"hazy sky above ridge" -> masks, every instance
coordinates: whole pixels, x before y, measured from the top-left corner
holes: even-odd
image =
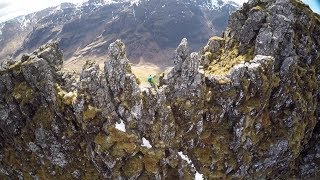
[[[88,0],[0,0],[0,23],[18,16],[27,14],[41,10],[47,8],[47,7],[56,6],[63,2],[80,3],[87,1]],[[313,10],[314,11],[320,14],[320,0],[303,0],[306,4],[310,4],[309,5]],[[233,0],[236,2],[241,5],[248,0]]]
[[[45,9],[45,8],[59,5],[59,4],[64,2],[79,3],[83,2],[88,0],[0,0],[0,22],[2,22],[13,18],[21,15],[25,15],[34,12]]]

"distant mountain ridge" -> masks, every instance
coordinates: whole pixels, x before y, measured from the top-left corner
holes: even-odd
[[[133,62],[137,62],[142,58],[149,62],[153,62],[159,64],[164,64],[171,55],[172,50],[179,43],[180,39],[184,37],[188,38],[192,49],[197,49],[205,44],[208,38],[213,35],[220,35],[226,26],[229,14],[237,9],[239,6],[232,1],[212,0],[139,0],[132,1],[123,0],[91,0],[80,5],[76,5],[71,3],[66,3],[24,16],[19,17],[9,21],[0,24],[0,59],[11,57],[15,58],[21,56],[21,54],[31,52],[40,46],[51,41],[58,41],[65,55],[65,59],[83,59],[89,57],[97,57],[105,55],[106,48],[113,41],[118,38],[123,40],[127,46],[128,51],[128,55]]]

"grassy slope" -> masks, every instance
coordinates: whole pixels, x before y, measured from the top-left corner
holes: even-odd
[[[167,68],[163,68],[151,63],[140,62],[140,63],[131,65],[132,71],[137,77],[140,81],[141,82],[140,86],[144,88],[147,87],[149,87],[149,82],[148,84],[147,79],[150,74],[153,75],[157,75],[158,78],[160,76],[158,75],[166,69]],[[75,60],[71,60],[64,63],[64,69],[68,71],[72,71],[79,72],[81,71],[84,64],[85,64],[86,60],[82,59],[81,60],[77,59]],[[105,58],[93,58],[99,65],[102,70],[104,66],[104,64]]]

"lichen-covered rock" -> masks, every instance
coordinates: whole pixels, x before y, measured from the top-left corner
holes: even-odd
[[[108,52],[110,59],[105,62],[105,76],[107,83],[111,85],[110,90],[112,100],[117,108],[117,112],[121,119],[123,119],[129,123],[128,125],[133,128],[136,124],[136,123],[141,117],[142,100],[140,96],[141,92],[136,77],[132,74],[131,67],[129,64],[129,60],[127,59],[125,50],[125,46],[119,39],[109,46]]]
[[[231,154],[227,154],[234,157],[238,165],[226,168],[236,177],[254,177],[258,178],[279,177],[291,177],[298,174],[291,167],[298,167],[297,159],[302,158],[304,147],[312,135],[313,129],[318,122],[317,114],[318,104],[318,65],[320,55],[317,50],[319,35],[319,16],[315,14],[301,2],[294,0],[272,0],[268,1],[251,1],[231,16],[228,27],[224,35],[225,45],[220,51],[207,45],[202,52],[203,59],[209,59],[210,63],[206,69],[207,79],[206,83],[210,83],[214,89],[209,91],[219,93],[219,97],[215,96],[214,101],[220,105],[215,107],[215,115],[220,118],[220,122],[231,120],[228,130],[232,130],[234,134],[230,141]],[[316,169],[304,166],[304,169],[313,169],[307,173],[309,177],[316,177]],[[223,91],[226,91],[228,98],[224,98]],[[255,55],[267,55],[269,58]],[[255,56],[254,60],[249,60],[251,56]],[[310,36],[316,37],[311,41]],[[216,38],[211,40],[216,41]]]
[[[80,74],[65,72],[62,68],[62,54],[55,42],[41,47],[32,54],[23,56],[21,61],[4,65],[0,71],[0,178],[23,179],[192,179],[202,174],[205,179],[258,179],[315,178],[320,174],[319,113],[320,54],[318,50],[320,46],[320,18],[301,2],[294,0],[254,0],[246,4],[238,11],[231,15],[228,27],[223,37],[211,37],[207,45],[199,52],[189,53],[187,39],[183,39],[177,49],[174,59],[175,66],[160,78],[160,87],[156,90],[141,90],[126,56],[125,46],[119,39],[110,45],[104,69],[100,69],[94,61],[88,61]]]

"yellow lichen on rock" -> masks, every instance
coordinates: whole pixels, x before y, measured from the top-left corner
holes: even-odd
[[[221,37],[215,36],[212,37],[208,40],[211,41],[224,41],[225,39]]]
[[[94,119],[99,111],[99,109],[90,105],[89,105],[83,113],[83,119],[84,121],[88,121]]]
[[[257,5],[259,6],[256,6],[252,8],[251,9],[251,10],[256,11],[261,11],[265,8],[264,7]]]
[[[21,82],[23,83],[16,84],[13,91],[11,95],[18,101],[22,103],[23,104],[25,104],[31,101],[34,97],[34,92],[30,86],[25,82]]]
[[[217,75],[221,75],[221,76],[225,75],[236,65],[242,62],[247,62],[253,59],[253,52],[249,51],[248,52],[247,54],[239,54],[237,45],[233,49],[229,50],[222,50],[222,52],[220,56],[216,57],[216,59],[210,59],[210,63],[211,62],[205,72],[206,74]]]
[[[64,99],[64,103],[68,105],[70,105],[76,100],[77,96],[77,92],[69,92],[65,94],[63,98]]]
[[[130,158],[123,167],[124,173],[127,177],[135,177],[135,176],[140,174],[143,169],[143,162],[141,156],[137,155],[135,156]]]
[[[21,65],[22,63],[21,62],[17,62],[9,66],[9,70],[13,72],[12,73],[16,75],[21,73]]]
[[[78,96],[78,94],[75,90],[75,92],[67,92],[63,90],[60,86],[56,84],[56,89],[58,97],[60,97],[60,98],[65,105],[72,105],[76,100]]]
[[[95,137],[94,141],[97,146],[98,153],[99,152],[104,152],[108,150],[113,144],[113,141],[104,134],[99,134]]]

